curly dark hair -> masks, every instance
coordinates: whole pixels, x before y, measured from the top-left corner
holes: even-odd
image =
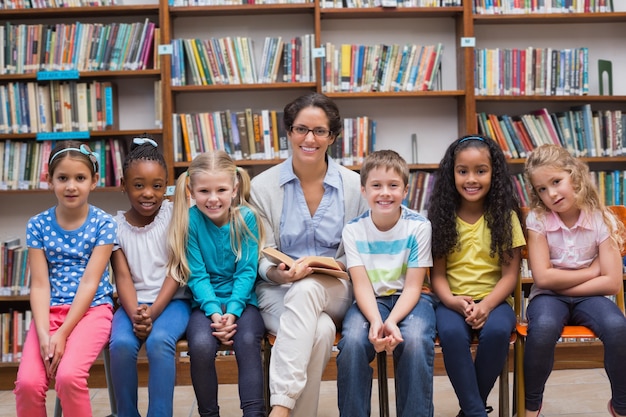
[[[484,136],[463,136],[456,140],[448,147],[436,173],[434,188],[438,192],[431,194],[428,212],[428,216],[432,225],[432,253],[434,258],[441,258],[459,249],[459,237],[456,225],[456,212],[461,203],[461,197],[455,186],[454,169],[456,157],[461,151],[470,148],[483,148],[489,151],[492,166],[491,187],[484,200],[484,216],[491,233],[490,256],[498,256],[500,264],[508,264],[512,258],[513,254],[512,245],[513,237],[511,217],[512,210],[521,218],[518,196],[504,155],[501,149],[494,140]]]

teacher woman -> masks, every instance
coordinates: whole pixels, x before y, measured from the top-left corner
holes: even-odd
[[[315,273],[300,258],[311,255],[334,257],[345,268],[345,256],[341,242],[342,229],[347,222],[366,210],[367,206],[360,193],[360,180],[358,174],[337,164],[327,156],[327,149],[336,140],[342,129],[342,122],[336,104],[323,94],[313,93],[300,97],[285,106],[284,123],[292,149],[292,156],[282,163],[256,176],[252,181],[251,200],[258,210],[263,220],[266,233],[266,247],[274,247],[298,261],[291,268],[262,259],[259,264],[259,274],[263,281],[257,287],[258,302],[267,330],[276,335],[270,363],[270,416],[316,417],[322,373],[329,359],[337,328],[353,300],[350,281]]]

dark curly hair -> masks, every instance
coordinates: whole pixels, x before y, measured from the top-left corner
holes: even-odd
[[[511,177],[505,157],[500,147],[490,138],[483,136],[465,136],[456,140],[448,147],[436,173],[434,188],[438,192],[431,194],[428,212],[428,216],[432,224],[432,253],[434,258],[441,258],[459,249],[459,237],[456,225],[456,212],[461,203],[461,197],[455,186],[454,169],[456,157],[461,151],[469,148],[488,149],[492,166],[491,186],[484,200],[484,216],[491,233],[490,256],[498,256],[500,264],[508,264],[512,258],[513,229],[511,219],[511,211],[515,212],[521,218],[517,193]]]

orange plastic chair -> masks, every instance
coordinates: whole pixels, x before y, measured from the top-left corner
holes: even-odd
[[[527,324],[519,314],[516,329],[518,337],[515,346],[515,368],[514,372],[515,378],[514,389],[515,393],[514,398],[514,406],[517,410],[517,417],[525,417],[525,396],[523,362],[525,342],[527,334]],[[564,327],[561,337],[571,339],[588,339],[597,337],[590,329],[584,326],[579,326],[569,325]],[[572,364],[572,368],[591,367],[604,367],[603,361],[600,362],[582,358],[581,360],[566,362]],[[532,278],[526,278],[519,280],[515,293],[516,312],[521,312],[522,294],[522,281],[527,282],[532,282]],[[616,215],[617,219],[626,225],[626,207],[622,206],[609,206],[609,209]],[[616,297],[616,303],[623,313],[625,312],[624,299],[624,290],[622,286]],[[524,207],[524,221],[529,209]],[[626,247],[622,249],[622,256],[626,256]],[[528,255],[525,250],[523,254],[524,259],[528,259]]]

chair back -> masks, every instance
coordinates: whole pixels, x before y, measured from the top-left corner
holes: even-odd
[[[626,229],[626,207],[622,205],[613,205],[608,207],[613,213],[618,221],[621,221]],[[625,313],[624,287],[623,285],[622,285],[619,291],[616,295],[616,303],[623,313]],[[621,251],[622,257],[626,256],[626,243],[625,241]]]

